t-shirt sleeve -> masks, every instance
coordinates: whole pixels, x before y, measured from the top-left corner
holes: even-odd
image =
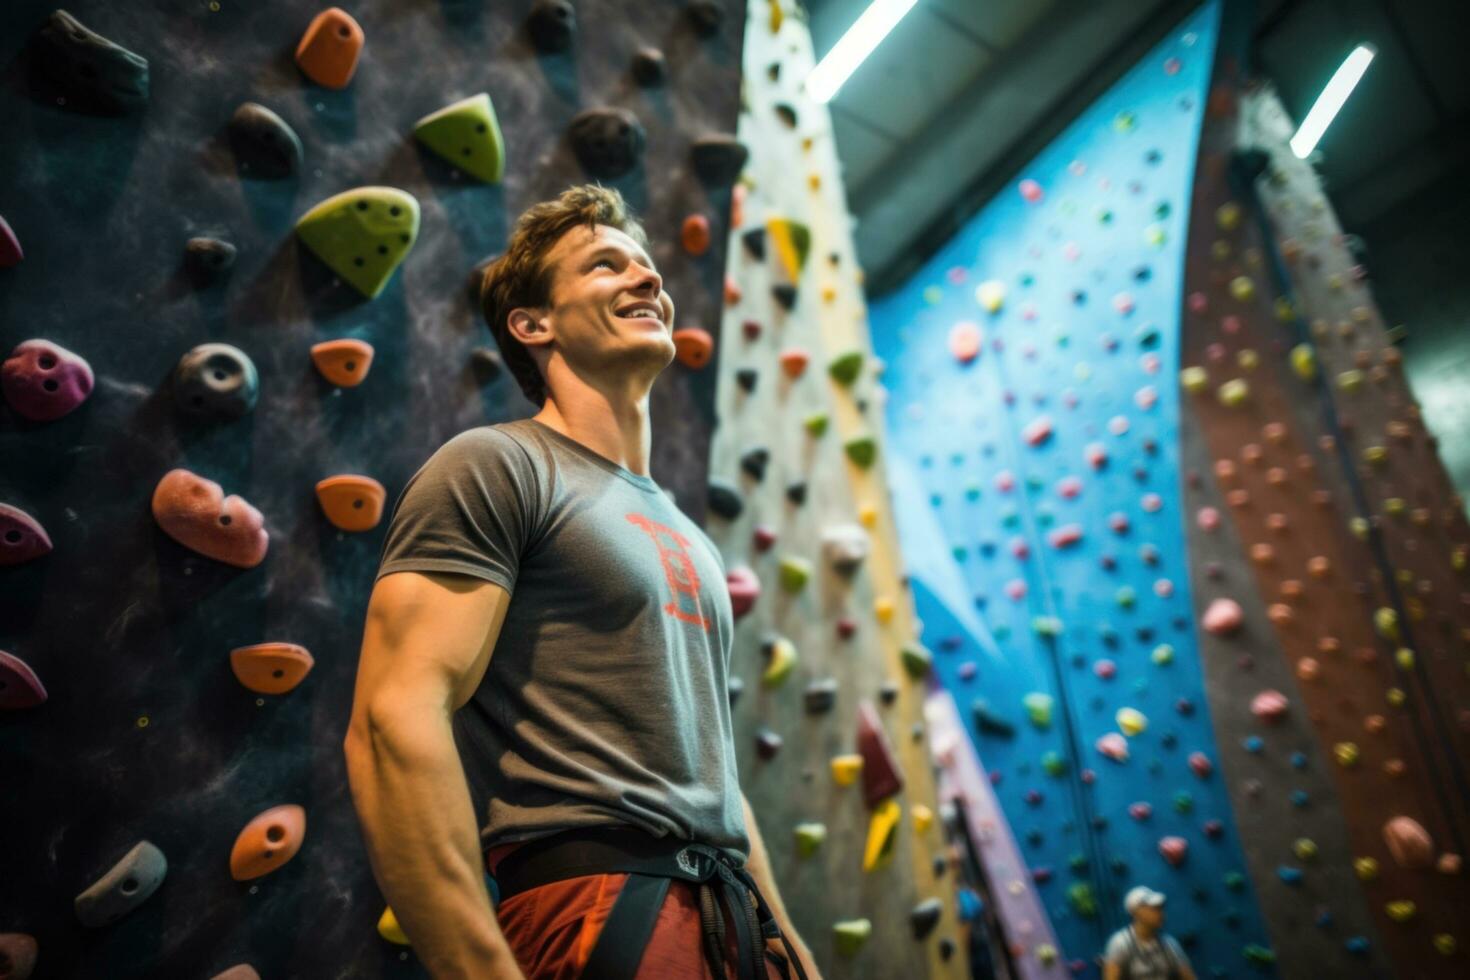
[[[513,592],[523,555],[534,539],[540,509],[537,476],[528,454],[509,435],[485,425],[456,435],[437,450],[408,481],[394,507],[376,578],[398,571],[458,572],[486,579]]]
[[[1106,946],[1104,957],[1105,962],[1121,966],[1128,962],[1130,953],[1129,944],[1123,930],[1114,933],[1110,938]]]
[[[1178,941],[1171,935],[1165,935],[1165,940],[1168,944],[1170,950],[1179,964],[1192,967],[1191,962]]]

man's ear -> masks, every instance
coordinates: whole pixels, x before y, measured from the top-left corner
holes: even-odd
[[[508,315],[508,326],[513,336],[525,346],[537,346],[551,343],[553,338],[549,322],[543,309],[526,307],[512,309]]]

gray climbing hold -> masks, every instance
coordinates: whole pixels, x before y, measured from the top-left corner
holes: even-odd
[[[631,171],[640,162],[646,143],[646,136],[643,126],[632,112],[619,108],[594,108],[578,113],[571,122],[568,132],[573,151],[582,167],[594,178],[616,179]]]
[[[755,389],[757,385],[759,375],[756,368],[743,368],[737,369],[735,373],[735,379],[738,385],[747,393],[752,393]]]
[[[791,483],[786,489],[785,494],[788,500],[794,505],[799,506],[805,503],[807,492],[807,487],[806,483],[802,481]]]
[[[858,524],[844,524],[831,526],[822,532],[822,548],[824,557],[832,568],[840,574],[851,575],[863,562],[869,553],[870,541],[866,530]]]
[[[763,759],[768,760],[774,757],[779,751],[783,744],[783,740],[780,735],[768,729],[763,729],[756,735],[756,743],[758,755]]]
[[[691,147],[691,159],[696,173],[705,183],[719,187],[730,186],[736,181],[748,158],[748,149],[732,135],[717,134],[698,138]]]
[[[807,714],[820,714],[831,710],[835,704],[838,688],[838,681],[832,678],[811,681],[804,690],[804,704]]]
[[[571,44],[576,32],[576,16],[571,0],[534,0],[527,21],[527,29],[534,46],[542,53],[553,53],[566,50]]]
[[[725,12],[723,6],[715,0],[691,0],[687,8],[689,18],[696,32],[705,37],[711,37],[718,34],[723,24]]]
[[[149,898],[163,881],[167,871],[167,862],[163,853],[149,841],[144,840],[137,844],[103,876],[74,899],[75,912],[83,925],[92,928],[102,927],[129,913]]]
[[[105,114],[126,114],[142,107],[149,99],[149,64],[147,60],[88,29],[66,10],[57,9],[35,35],[34,66],[66,94],[68,107]]]
[[[923,940],[930,934],[937,925],[942,915],[943,905],[939,898],[930,898],[918,904],[910,912],[910,922],[915,940]]]
[[[880,700],[883,705],[888,706],[892,705],[896,701],[898,694],[898,687],[896,683],[891,681],[887,681],[880,687],[879,694]]]
[[[632,76],[641,87],[656,87],[663,84],[667,76],[667,63],[664,55],[658,48],[644,47],[635,52],[632,61]]]
[[[503,359],[498,352],[490,348],[482,346],[474,349],[471,354],[471,364],[477,378],[482,385],[497,379],[503,373]]]
[[[175,401],[180,411],[191,417],[226,420],[238,419],[254,408],[258,395],[258,374],[250,357],[238,348],[225,343],[207,343],[195,347],[181,358],[174,372],[172,382]]]
[[[786,284],[777,284],[772,287],[772,296],[781,307],[788,312],[793,309],[797,299],[797,290],[794,285]]]
[[[207,284],[221,278],[233,267],[236,257],[237,251],[234,245],[224,240],[210,237],[195,237],[188,240],[185,250],[185,267],[196,283]]]
[[[725,479],[711,477],[708,488],[708,506],[711,511],[728,520],[736,519],[743,510],[743,498],[738,488]]]
[[[740,468],[755,480],[760,481],[764,480],[766,470],[770,457],[770,451],[764,446],[752,448],[740,456]]]
[[[238,107],[232,116],[228,129],[232,149],[242,176],[265,179],[277,179],[289,177],[299,172],[303,158],[302,142],[291,126],[269,108],[254,102],[245,102]]]

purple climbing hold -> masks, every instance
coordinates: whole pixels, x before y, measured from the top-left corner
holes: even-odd
[[[48,696],[43,684],[31,668],[21,659],[0,649],[0,710],[7,711],[33,707],[46,701]]]
[[[11,505],[0,504],[0,566],[20,564],[50,552],[52,544],[44,528],[30,515]]]
[[[24,257],[22,248],[17,237],[2,215],[0,217],[0,268],[12,267],[18,264]]]
[[[70,413],[88,397],[94,385],[93,372],[84,358],[44,339],[32,339],[19,344],[0,368],[0,386],[6,400],[17,413],[33,421],[51,421]]]

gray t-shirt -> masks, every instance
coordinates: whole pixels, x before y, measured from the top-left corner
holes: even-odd
[[[562,829],[621,823],[722,848],[743,862],[749,855],[727,689],[733,617],[720,550],[651,478],[638,475],[538,421],[527,419],[470,429],[447,441],[410,479],[395,505],[377,577],[400,570],[459,572],[500,584],[512,597],[484,680],[452,720],[456,741],[482,825],[481,848],[542,837]]]
[[[1137,936],[1130,926],[1116,931],[1108,941],[1104,956],[1106,962],[1120,965],[1122,980],[1161,980],[1182,975],[1178,971],[1181,966],[1190,964],[1181,946],[1170,935],[1163,934],[1146,941]]]

